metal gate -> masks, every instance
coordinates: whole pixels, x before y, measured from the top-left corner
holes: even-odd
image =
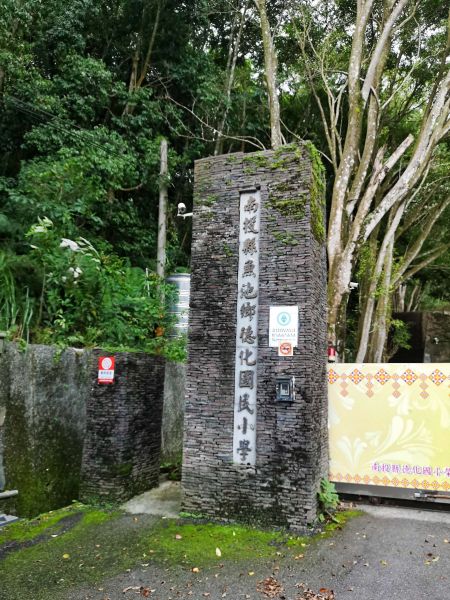
[[[338,491],[350,493],[414,499],[450,496],[450,363],[402,364],[379,364],[332,364],[328,370],[329,396],[330,480],[336,483]]]

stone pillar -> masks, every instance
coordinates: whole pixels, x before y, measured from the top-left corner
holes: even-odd
[[[287,146],[275,151],[227,155],[196,161],[193,231],[189,342],[189,358],[187,368],[183,479],[183,510],[221,518],[230,518],[300,529],[316,518],[318,484],[328,471],[326,354],[326,282],[324,185],[320,160],[313,146],[307,143],[299,146]],[[269,345],[269,315],[271,306],[298,307],[299,328],[298,343],[292,356],[279,356],[279,349]],[[293,402],[276,402],[276,378],[281,375],[295,376],[295,398]]]
[[[164,373],[164,359],[141,353],[115,353],[115,376],[113,384],[101,384],[97,383],[98,357],[108,355],[106,351],[94,350],[92,359],[91,392],[87,405],[87,427],[83,453],[81,487],[81,500],[101,499],[115,501],[123,501],[158,485],[160,461],[161,431]]]

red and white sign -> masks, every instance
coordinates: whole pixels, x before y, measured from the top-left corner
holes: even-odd
[[[115,358],[113,357],[99,357],[98,366],[98,383],[105,384],[110,384],[114,382]]]
[[[291,342],[285,342],[287,341],[283,342],[280,342],[278,349],[278,355],[281,356],[293,356],[293,346]]]
[[[329,341],[328,350],[328,361],[329,363],[333,363],[337,361],[336,350],[332,343],[330,342]]]

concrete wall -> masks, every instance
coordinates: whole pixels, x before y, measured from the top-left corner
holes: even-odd
[[[391,359],[390,362],[395,363],[402,363],[406,362],[419,363],[445,363],[450,362],[450,313],[445,311],[427,312],[418,312],[412,312],[394,313],[394,318],[402,320],[407,324],[410,336],[408,342],[410,348],[400,348]]]
[[[326,267],[324,241],[323,184],[311,146],[306,145],[298,147],[286,147],[273,151],[223,156],[197,161],[195,169],[195,196],[193,226],[192,267],[183,472],[184,510],[224,518],[236,518],[300,529],[316,517],[318,486],[328,470],[326,361]],[[256,448],[256,466],[236,464],[233,454],[235,391],[235,368],[239,247],[239,193],[259,187],[262,206],[259,240],[259,295]],[[269,348],[269,308],[273,305],[299,305],[299,343],[292,358],[279,358],[276,348]],[[276,403],[276,375],[294,375],[296,379],[296,401],[291,404]]]
[[[57,348],[31,344],[23,352],[14,344],[7,344],[0,358],[0,488],[19,489],[19,495],[0,504],[0,511],[8,511],[23,516],[31,516],[69,504],[80,497],[80,485],[84,477],[83,489],[86,496],[124,499],[151,487],[158,482],[161,434],[162,390],[164,378],[164,365],[162,359],[140,354],[116,354],[116,382],[112,385],[101,386],[97,382],[97,358],[100,351],[87,351],[68,349],[61,353]],[[81,473],[83,446],[85,446],[83,469]]]
[[[450,312],[428,312],[424,314],[424,328],[425,332],[424,339],[424,362],[437,363],[446,363],[450,362]]]
[[[167,362],[165,370],[164,391],[164,398],[162,422],[162,430],[161,463],[173,463],[177,462],[181,459],[183,447],[183,433],[186,377],[186,365],[182,363]]]
[[[86,423],[86,400],[89,394],[88,375],[89,354],[69,348],[62,353],[55,348],[44,346],[28,346],[25,351],[20,351],[16,345],[7,343],[5,351],[0,357],[0,413],[4,412],[4,424],[2,428],[0,455],[3,463],[4,481],[9,489],[19,489],[19,494],[13,501],[15,511],[22,516],[30,516],[68,503],[77,498],[80,480],[81,459]]]

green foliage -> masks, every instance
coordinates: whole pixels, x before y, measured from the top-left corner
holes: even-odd
[[[169,338],[164,340],[163,353],[168,360],[175,362],[186,362],[187,358],[187,340],[186,336],[180,336],[176,338]]]
[[[390,319],[392,343],[395,348],[399,348],[410,349],[411,347],[409,342],[411,338],[411,333],[408,324],[401,320],[397,319]]]
[[[174,360],[185,360],[185,340],[167,337],[170,326],[165,309],[158,300],[157,289],[169,298],[171,293],[152,274],[156,258],[160,140],[163,135],[169,141],[169,209],[167,255],[167,272],[189,265],[191,222],[174,218],[176,203],[191,201],[193,160],[214,152],[215,129],[227,109],[226,134],[267,138],[267,113],[261,82],[254,79],[254,64],[240,57],[236,65],[234,90],[229,101],[224,93],[228,53],[227,47],[232,17],[229,7],[211,13],[208,3],[119,0],[116,6],[90,0],[75,0],[69,4],[56,0],[47,2],[2,0],[0,14],[0,270],[0,326],[8,331],[12,339],[68,345],[98,344],[119,349],[133,348],[162,353]],[[223,138],[220,151],[244,150],[240,143]],[[62,238],[79,243],[76,253],[59,247]],[[44,232],[35,227],[46,227],[46,218],[53,225]],[[204,130],[204,122],[211,123],[211,128]]]
[[[142,290],[155,267],[156,255],[160,138],[169,139],[169,202],[167,271],[189,266],[191,222],[174,218],[177,202],[192,203],[193,160],[215,153],[247,152],[270,146],[270,131],[259,23],[251,7],[247,12],[234,71],[234,83],[228,93],[230,41],[235,40],[237,15],[229,2],[196,2],[120,0],[112,5],[101,0],[0,1],[0,323],[16,340],[65,340],[57,343],[106,343],[116,348],[138,347],[172,356],[177,361],[184,355],[183,342],[152,335],[152,326],[164,327]],[[328,152],[317,97],[328,112],[328,88],[340,102],[339,132],[346,132],[347,92],[346,79],[355,15],[354,2],[300,3],[287,16],[283,2],[271,1],[268,15],[278,36],[280,98],[284,135],[288,140],[311,139],[318,151],[308,144],[312,165],[311,223],[316,240],[325,240],[323,167],[320,156]],[[420,123],[420,112],[438,69],[446,16],[445,3],[425,0],[396,33],[392,52],[387,61],[379,103],[386,106],[377,147],[385,146],[387,157],[409,133],[416,134]],[[418,275],[426,283],[425,306],[443,306],[448,298],[448,285],[438,270]],[[54,248],[31,251],[24,234],[46,217],[54,223]],[[268,164],[263,154],[244,158],[246,173],[256,173],[260,167],[284,170],[289,162],[282,147]],[[56,236],[76,241],[88,239],[100,262],[99,268],[87,251],[72,257],[57,251]],[[276,209],[298,219],[304,215],[305,200],[299,192],[286,202],[280,190]],[[113,335],[96,316],[111,318],[111,305],[120,303]],[[298,43],[304,31],[316,49],[302,54]],[[63,270],[77,266],[83,270],[83,280],[72,281]],[[417,61],[417,23],[424,27],[420,55]],[[335,172],[326,161],[329,197]],[[286,246],[297,243],[281,231],[275,233]],[[407,248],[414,227],[398,242]],[[226,115],[222,139],[217,140],[217,129]],[[444,179],[449,160],[439,155]],[[108,309],[104,299],[96,306],[98,298],[111,293]],[[204,206],[214,205],[214,196],[204,197]],[[375,38],[366,40],[368,50],[374,47]],[[307,72],[312,73],[314,90],[308,81]],[[400,92],[390,99],[393,87]],[[230,167],[237,160],[229,154]],[[86,310],[86,324],[79,316]],[[78,315],[73,307],[81,301]]]
[[[179,458],[173,462],[166,462],[160,465],[160,472],[166,474],[168,479],[172,481],[181,481],[182,463],[182,458],[180,455]]]
[[[320,488],[318,494],[318,498],[319,504],[321,511],[325,512],[334,511],[338,507],[339,501],[339,497],[336,492],[335,485],[327,479],[322,479],[320,483]]]
[[[0,269],[0,274],[3,278],[2,296],[3,300],[0,306],[0,327],[10,332],[11,337],[29,339],[31,331],[32,341],[40,343],[77,346],[102,346],[106,348],[139,350],[167,355],[171,360],[184,360],[185,344],[183,339],[171,340],[164,335],[173,323],[166,308],[173,299],[174,289],[161,281],[155,275],[136,267],[131,267],[127,261],[112,253],[97,250],[86,238],[80,237],[75,240],[60,237],[51,220],[45,217],[31,227],[27,234],[31,247],[30,259],[40,275],[40,293],[32,305],[27,289],[21,300],[26,303],[21,306],[13,275],[4,256]]]

